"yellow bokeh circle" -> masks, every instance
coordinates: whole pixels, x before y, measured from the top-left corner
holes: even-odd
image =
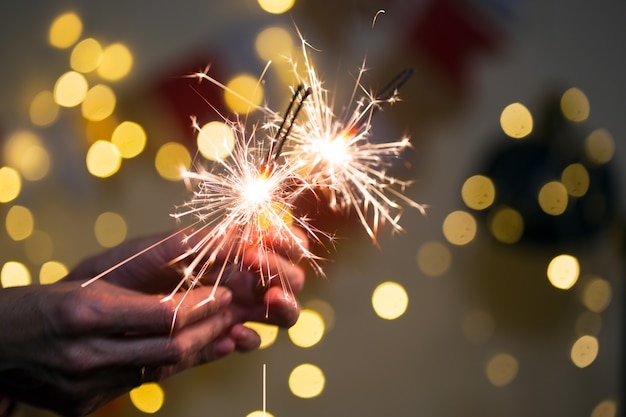
[[[121,165],[121,157],[119,151],[111,142],[99,140],[92,144],[87,153],[86,160],[86,164],[89,172],[94,176],[102,178],[110,177],[118,171]]]
[[[56,261],[48,261],[43,264],[40,269],[39,278],[39,283],[43,285],[52,283],[56,282],[67,275],[69,271],[67,267],[63,263]]]
[[[296,346],[303,347],[310,347],[318,343],[322,339],[325,328],[324,322],[320,314],[312,310],[303,309],[296,323],[292,327],[288,329],[288,334],[291,340]]]
[[[325,378],[324,374],[320,368],[312,364],[305,363],[298,366],[292,370],[288,379],[288,384],[290,389],[293,394],[301,398],[312,398],[321,394],[325,385]]]
[[[97,72],[99,76],[106,80],[115,81],[122,79],[130,73],[133,65],[133,56],[127,46],[121,43],[114,43],[103,49],[100,63],[97,68]]]
[[[212,121],[201,127],[197,135],[197,145],[200,152],[206,159],[213,160],[221,160],[227,158],[231,153],[234,147],[236,139],[232,127],[225,123],[220,121]]]
[[[224,94],[225,101],[229,109],[240,114],[247,114],[257,109],[262,102],[264,95],[263,89],[259,81],[254,77],[248,74],[240,74],[233,78],[226,84],[227,88]]]
[[[147,136],[142,126],[135,122],[129,121],[124,121],[117,126],[113,132],[111,138],[111,142],[117,147],[120,152],[121,157],[126,159],[133,158],[140,154],[145,148],[147,140]]]
[[[4,166],[5,167],[0,167],[0,203],[4,203],[9,202],[15,199],[19,194],[21,190],[22,185],[22,181],[20,176],[18,172],[13,168]]]
[[[15,261],[9,261],[5,263],[0,271],[0,283],[3,288],[31,285],[31,276],[29,271],[23,263]]]
[[[83,27],[82,21],[76,13],[72,12],[68,12],[62,14],[55,18],[50,27],[48,35],[48,42],[54,47],[61,49],[67,48],[74,44],[80,37]]]
[[[550,262],[547,269],[547,275],[550,282],[554,287],[561,289],[569,289],[575,284],[579,277],[580,269],[578,261],[576,257],[566,254],[562,254],[553,258]]]
[[[88,83],[86,79],[82,74],[75,71],[68,71],[59,77],[53,89],[54,99],[57,104],[64,107],[74,107],[80,104],[86,97],[88,89]]]
[[[292,8],[295,3],[295,0],[258,0],[259,6],[265,11],[269,13],[276,14],[281,14],[286,12]]]
[[[477,225],[476,221],[472,215],[462,210],[458,210],[449,214],[444,220],[442,227],[443,233],[446,239],[451,243],[455,245],[465,245],[472,241],[475,238],[477,230]]]
[[[192,159],[190,154],[186,147],[179,143],[175,142],[168,142],[160,147],[155,158],[155,168],[161,177],[168,180],[175,181],[182,179],[184,171],[190,168]]]
[[[379,317],[388,320],[396,319],[401,316],[406,312],[408,306],[409,298],[407,293],[403,286],[395,282],[388,281],[380,284],[376,287],[372,294],[371,300],[374,310]]]
[[[533,129],[533,119],[529,110],[522,103],[513,103],[505,107],[501,114],[500,121],[501,127],[505,134],[510,137],[516,139],[520,139],[529,135]]]
[[[492,205],[495,199],[495,187],[491,179],[482,175],[476,175],[467,179],[463,184],[461,192],[464,203],[470,208],[477,210],[482,210],[487,208]]]

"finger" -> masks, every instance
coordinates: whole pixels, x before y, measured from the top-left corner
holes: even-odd
[[[244,267],[251,271],[258,272],[263,285],[279,285],[289,287],[291,292],[298,293],[303,289],[305,281],[305,274],[303,269],[285,257],[272,253],[263,252],[256,249],[251,249],[244,252],[243,263]]]
[[[230,291],[226,288],[201,287],[184,293],[178,293],[169,299],[164,300],[163,296],[147,295],[117,287],[105,282],[98,282],[84,288],[77,288],[61,294],[60,298],[52,302],[50,317],[59,334],[74,334],[78,335],[102,333],[107,334],[143,333],[168,334],[173,330],[184,327],[191,323],[212,315],[229,304],[232,298]]]
[[[203,228],[195,231],[189,227],[171,232],[128,241],[99,255],[93,257],[84,261],[67,276],[64,280],[77,280],[88,283],[98,280],[104,280],[119,286],[147,293],[157,294],[170,292],[179,285],[184,276],[186,267],[202,253],[202,248],[208,245],[206,238],[211,233]],[[220,249],[210,253],[215,256],[214,262],[218,264],[224,261],[225,255]]]
[[[99,369],[115,368],[140,369],[144,366],[152,368],[181,364],[180,366],[192,366],[197,363],[189,358],[196,358],[200,355],[207,360],[213,360],[224,354],[219,343],[223,335],[232,325],[232,315],[228,310],[224,310],[219,313],[194,323],[170,335],[123,335],[107,337],[95,337],[77,342],[73,341],[74,345],[64,350],[61,354],[54,358],[54,366],[59,367],[69,374],[80,375]]]
[[[297,321],[300,311],[300,307],[294,296],[282,288],[278,287],[271,287],[265,294],[254,303],[243,304],[233,303],[229,308],[233,313],[233,320],[237,323],[243,323],[247,321],[254,321],[277,325],[286,328],[290,327]]]
[[[260,337],[257,332],[252,329],[241,324],[235,324],[231,329],[229,333],[231,337],[235,343],[237,350],[241,352],[249,352],[257,349],[260,345],[261,341]]]
[[[265,322],[278,325],[278,326],[288,328],[295,324],[300,314],[300,307],[293,294],[278,287],[271,287],[264,296],[264,301],[267,306],[265,317]]]
[[[180,270],[171,266],[170,261],[184,252],[186,248],[182,243],[185,229],[167,233],[139,238],[125,242],[100,254],[85,260],[63,280],[76,280],[86,282],[92,279],[104,279],[119,286],[133,289],[137,289],[146,286],[144,292],[160,293],[170,291],[181,276]],[[160,280],[154,280],[154,276],[160,276]]]

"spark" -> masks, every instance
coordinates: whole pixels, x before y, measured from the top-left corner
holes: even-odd
[[[412,76],[413,70],[403,70],[378,93],[367,91],[361,81],[366,70],[365,59],[359,69],[348,105],[343,108],[339,116],[334,109],[327,90],[318,76],[309,53],[310,47],[298,31],[302,45],[301,49],[304,65],[304,75],[300,74],[295,60],[291,60],[294,74],[299,84],[308,85],[310,89],[310,99],[303,104],[302,115],[293,127],[290,138],[291,146],[284,153],[286,160],[297,160],[311,184],[328,196],[331,209],[337,212],[345,212],[352,210],[356,213],[366,231],[375,243],[379,225],[390,223],[395,231],[403,230],[399,223],[404,206],[409,206],[425,213],[424,207],[404,195],[404,191],[412,182],[399,180],[387,172],[411,145],[408,136],[392,141],[381,141],[372,137],[372,117],[385,104],[392,104],[399,100],[398,89]],[[280,119],[268,125],[272,129]]]
[[[381,9],[377,11],[372,21],[372,27],[373,29],[375,25],[379,15],[386,13],[384,9]]]
[[[284,148],[283,155],[318,192],[328,197],[330,209],[342,213],[355,212],[365,230],[376,245],[379,227],[388,222],[394,231],[404,231],[399,222],[406,206],[416,209],[425,215],[425,206],[414,201],[403,193],[412,182],[401,180],[389,174],[389,170],[411,145],[409,136],[390,141],[372,138],[372,116],[385,105],[399,101],[398,91],[414,73],[411,69],[403,70],[378,92],[369,91],[364,86],[362,80],[366,70],[365,58],[357,73],[350,98],[339,114],[334,110],[334,97],[330,97],[317,73],[309,52],[312,48],[296,27],[300,40],[304,68],[301,73],[295,58],[288,58],[299,89],[306,88],[309,99],[302,103],[301,116],[290,128],[289,144],[280,143]],[[188,76],[200,80],[207,80],[246,101],[264,114],[267,120],[263,127],[269,131],[280,131],[285,119],[269,107],[255,105],[214,78],[206,70]],[[293,90],[294,97],[298,94],[298,90]]]
[[[186,252],[171,262],[176,263],[189,258],[180,282],[167,298],[172,298],[181,288],[189,289],[202,284],[209,274],[217,274],[212,280],[214,288],[211,298],[217,287],[222,281],[229,265],[240,266],[245,252],[252,248],[256,250],[261,264],[259,270],[261,285],[265,287],[275,278],[279,278],[285,292],[290,293],[289,282],[281,276],[281,271],[271,271],[267,260],[270,254],[285,246],[292,248],[310,263],[321,274],[322,270],[317,261],[317,256],[307,249],[306,243],[292,229],[292,225],[299,226],[310,238],[319,239],[318,232],[305,218],[294,215],[294,201],[310,187],[291,165],[285,162],[278,164],[272,158],[269,162],[265,151],[256,137],[255,128],[247,137],[243,123],[228,122],[236,137],[235,146],[230,156],[224,159],[218,159],[210,170],[199,164],[192,169],[183,172],[183,178],[194,185],[193,198],[184,204],[181,209],[172,215],[175,219],[192,218],[193,231],[184,238],[189,242],[194,242]]]
[[[264,362],[262,369],[262,417],[266,417],[266,404],[267,397],[266,370],[266,365]]]

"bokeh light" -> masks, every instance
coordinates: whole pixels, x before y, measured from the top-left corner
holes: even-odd
[[[590,183],[590,177],[586,168],[581,163],[574,163],[567,166],[562,172],[561,177],[561,181],[565,187],[569,195],[576,197],[582,197],[587,193]]]
[[[487,208],[494,203],[496,190],[492,180],[486,176],[480,175],[474,175],[466,180],[463,185],[461,192],[464,203],[470,208],[477,210],[482,210]]]
[[[305,363],[298,366],[292,370],[288,379],[288,384],[291,391],[295,396],[302,398],[312,398],[321,394],[325,385],[325,376],[320,368],[312,364]]]
[[[578,260],[573,256],[565,254],[561,254],[553,258],[550,262],[547,269],[547,275],[550,282],[554,287],[561,289],[569,289],[575,284],[578,279],[580,270]]]
[[[443,233],[447,241],[455,245],[466,245],[474,239],[477,231],[477,223],[473,216],[467,212],[460,210],[458,210],[448,214],[444,220],[442,228],[443,229]]]
[[[520,213],[516,210],[507,206],[497,206],[490,215],[488,221],[488,227],[493,237],[502,243],[511,244],[518,242],[522,237],[524,230],[524,220]]]
[[[10,208],[6,214],[5,225],[8,235],[15,241],[21,241],[28,238],[32,233],[34,229],[34,218],[31,211],[27,207],[16,205]]]
[[[296,0],[258,0],[258,3],[263,10],[269,13],[276,14],[281,14],[286,12],[292,8]]]
[[[29,271],[23,263],[15,261],[9,261],[5,263],[0,271],[0,283],[3,288],[31,285],[31,276]]]
[[[11,201],[15,199],[20,193],[22,185],[22,181],[20,176],[18,172],[13,168],[5,166],[0,167],[0,203],[6,203]]]
[[[571,349],[570,358],[575,365],[580,368],[584,368],[590,365],[597,357],[599,349],[599,343],[596,337],[589,335],[583,335],[575,341]]]
[[[29,112],[30,121],[33,125],[43,127],[53,124],[56,120],[59,114],[59,107],[54,98],[54,94],[50,91],[44,90],[35,95],[30,103]]]
[[[121,165],[121,157],[118,149],[110,142],[102,140],[98,140],[91,145],[87,152],[86,161],[87,168],[90,173],[96,177],[105,178],[112,176],[118,171]]]
[[[139,410],[148,414],[153,414],[160,410],[164,404],[165,396],[164,391],[160,385],[156,383],[146,383],[135,388],[130,391],[130,398],[133,405]]]
[[[303,308],[317,312],[321,317],[325,326],[324,333],[328,333],[334,326],[336,314],[334,308],[327,302],[321,299],[311,299],[303,304]]]
[[[55,18],[50,27],[48,35],[48,40],[51,46],[61,49],[67,48],[73,45],[80,37],[83,28],[82,21],[76,13],[72,12],[68,12],[62,14]]]
[[[101,61],[97,68],[97,72],[99,76],[106,80],[113,81],[119,80],[127,76],[130,72],[133,66],[133,56],[127,46],[121,43],[115,43],[103,48]]]
[[[245,322],[245,326],[255,331],[260,337],[261,341],[259,349],[264,349],[274,344],[277,338],[279,330],[278,326],[259,322]]]
[[[553,216],[557,216],[563,214],[567,208],[568,204],[568,192],[566,187],[560,181],[551,181],[543,185],[538,194],[538,204],[545,213]]]
[[[288,329],[288,334],[292,342],[297,346],[307,348],[315,345],[322,339],[325,329],[325,324],[320,314],[313,310],[303,309],[296,323]]]
[[[81,41],[73,48],[70,59],[71,68],[76,71],[83,73],[88,73],[94,71],[98,67],[102,60],[103,51],[102,47],[98,41],[92,38],[88,38]]]
[[[273,27],[269,27],[260,32],[256,37],[255,44],[255,49],[258,56],[265,61],[280,61],[290,56],[294,46],[293,36],[287,30],[281,27],[275,26]]]
[[[517,375],[519,366],[517,359],[512,355],[508,353],[498,353],[489,359],[485,368],[487,377],[491,384],[497,387],[502,387],[511,383]]]
[[[432,277],[437,277],[442,275],[450,269],[452,258],[450,250],[443,243],[435,241],[429,241],[422,244],[417,251],[417,264],[421,271],[425,274]]]
[[[617,403],[613,400],[608,399],[602,401],[595,406],[591,413],[590,417],[617,417]]]
[[[41,266],[39,276],[39,283],[43,285],[50,284],[56,282],[66,276],[69,272],[68,268],[62,263],[57,261],[48,261]]]
[[[582,291],[582,302],[585,307],[592,312],[596,313],[600,313],[606,309],[610,303],[612,298],[612,289],[610,283],[606,280],[598,277],[594,277],[585,284]]]
[[[587,120],[590,110],[589,102],[587,96],[579,89],[574,87],[565,91],[561,97],[560,104],[563,115],[571,121],[580,122]]]
[[[130,159],[135,157],[143,151],[146,145],[147,139],[146,133],[142,126],[135,122],[129,121],[124,121],[115,128],[111,136],[111,141],[118,149],[122,158]]]
[[[123,217],[117,213],[113,212],[104,212],[99,215],[96,220],[94,226],[94,232],[96,239],[101,246],[106,247],[113,247],[123,242],[127,234],[127,224]]]
[[[48,174],[50,166],[50,155],[40,139],[34,132],[26,130],[20,130],[10,135],[7,139],[4,145],[5,160],[7,164],[17,169],[23,178],[30,181],[37,181],[42,179]]]
[[[82,115],[85,119],[93,121],[99,121],[105,119],[111,115],[115,108],[117,100],[116,96],[112,89],[106,85],[102,84],[99,84],[89,89],[81,105],[81,109]]]
[[[408,295],[403,286],[395,282],[388,281],[380,284],[376,287],[372,294],[371,300],[373,308],[377,315],[382,318],[388,320],[396,319],[404,314],[407,309],[409,300]]]
[[[520,139],[529,135],[533,129],[533,119],[529,110],[522,103],[512,103],[505,107],[500,116],[500,125],[505,134],[510,137],[516,139]]]
[[[262,102],[264,95],[263,89],[258,80],[254,77],[248,74],[239,74],[226,83],[228,90],[224,92],[224,99],[229,109],[240,114],[247,114],[253,112]]]
[[[601,165],[608,162],[613,158],[615,151],[615,142],[613,137],[607,129],[599,128],[590,133],[586,138],[584,144],[585,153],[588,159],[594,164]]]
[[[234,147],[236,138],[232,128],[226,123],[219,121],[213,121],[202,126],[197,135],[197,145],[200,152],[206,159],[213,160],[222,160],[230,155]]]
[[[88,83],[85,77],[81,74],[75,71],[69,71],[60,76],[55,84],[53,92],[55,102],[59,105],[65,107],[74,107],[80,104],[86,96],[88,89]]]
[[[155,158],[155,167],[159,175],[163,178],[168,180],[175,181],[182,179],[182,174],[184,170],[189,169],[192,159],[190,154],[186,147],[179,143],[175,142],[168,142],[160,147]]]

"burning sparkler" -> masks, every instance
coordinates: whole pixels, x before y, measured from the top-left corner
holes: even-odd
[[[329,206],[333,211],[344,213],[354,210],[365,230],[375,243],[379,225],[389,223],[395,231],[402,231],[399,221],[405,206],[413,207],[425,215],[425,207],[407,197],[404,192],[411,182],[398,179],[388,174],[389,169],[411,145],[408,136],[394,141],[372,140],[372,117],[384,105],[398,101],[398,90],[413,74],[413,70],[403,70],[377,93],[366,90],[361,81],[365,71],[365,59],[359,69],[348,105],[338,115],[333,107],[329,93],[318,76],[309,53],[310,47],[299,31],[305,75],[301,75],[295,59],[289,59],[300,90],[308,85],[309,99],[302,104],[302,116],[291,127],[289,144],[281,144],[284,148],[283,155],[312,186],[328,196]],[[269,131],[281,130],[284,119],[280,114],[267,107],[258,106],[209,75],[206,70],[190,75],[190,77],[207,80],[246,101],[254,108],[262,111],[268,120],[265,126]],[[298,94],[299,90],[295,90],[294,95]]]
[[[328,195],[331,209],[338,212],[354,210],[368,234],[375,243],[379,224],[390,223],[394,230],[402,230],[399,221],[404,206],[408,205],[424,213],[424,207],[405,196],[403,192],[410,183],[391,176],[386,172],[411,144],[408,136],[396,141],[385,142],[372,140],[372,116],[386,103],[391,104],[398,100],[397,90],[414,74],[412,70],[403,70],[381,90],[375,94],[365,89],[361,82],[365,69],[365,59],[359,70],[348,106],[342,112],[343,116],[338,116],[330,103],[329,95],[318,76],[308,51],[309,46],[300,34],[304,64],[304,75],[300,75],[296,63],[292,60],[293,71],[299,83],[308,85],[311,90],[311,99],[304,103],[302,111],[303,115],[292,129],[290,148],[284,152],[286,159],[296,160],[311,184]]]

